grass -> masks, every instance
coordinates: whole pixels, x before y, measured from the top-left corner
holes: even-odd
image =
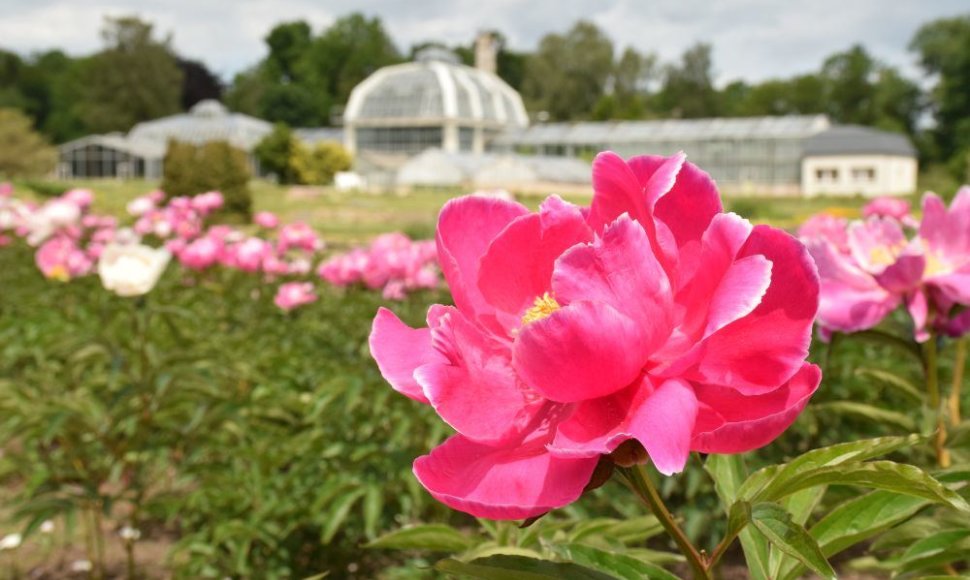
[[[283,221],[304,221],[320,231],[326,239],[340,246],[364,242],[383,232],[402,231],[416,238],[431,238],[438,212],[446,201],[467,192],[453,189],[417,189],[405,195],[386,193],[341,192],[328,187],[290,187],[255,179],[251,184],[255,211],[270,211],[279,215]],[[790,197],[725,197],[725,208],[757,223],[766,223],[792,230],[808,217],[820,211],[853,218],[868,199],[859,196],[802,198]],[[95,211],[125,217],[125,205],[136,197],[157,188],[159,182],[140,180],[77,180],[57,185],[92,189],[96,194]],[[930,171],[921,176],[918,191],[934,190],[948,197],[957,187],[938,171]],[[516,194],[519,201],[532,208],[536,208],[546,194],[534,193]],[[562,196],[573,203],[589,204],[590,195],[571,194]],[[29,186],[17,187],[19,195],[30,196]],[[919,207],[916,195],[908,197],[915,207]]]

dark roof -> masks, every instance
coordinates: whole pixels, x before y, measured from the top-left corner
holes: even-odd
[[[813,136],[806,140],[803,150],[805,156],[859,154],[875,154],[894,155],[916,157],[916,151],[909,139],[904,135],[866,127],[853,125],[832,127]]]

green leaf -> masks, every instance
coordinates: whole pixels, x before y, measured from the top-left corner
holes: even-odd
[[[872,368],[857,368],[854,375],[861,377],[870,377],[891,386],[920,404],[924,402],[926,397],[925,393],[916,386],[910,381],[902,377],[884,369]]]
[[[942,531],[917,541],[904,552],[900,558],[901,570],[905,572],[917,570],[932,566],[938,566],[956,561],[965,560],[970,552],[970,529],[959,529]]]
[[[751,513],[752,523],[772,544],[785,553],[797,559],[809,568],[824,577],[835,579],[837,576],[814,539],[803,527],[793,521],[790,514],[777,504],[769,503],[761,503],[753,505]]]
[[[424,524],[393,531],[384,535],[364,546],[370,548],[405,550],[424,550],[440,552],[458,553],[470,548],[476,543],[452,527],[442,524]]]
[[[948,489],[925,472],[915,466],[886,461],[878,461],[859,464],[835,465],[802,471],[786,479],[775,478],[758,493],[755,499],[759,501],[775,501],[798,491],[820,485],[854,485],[884,490],[926,499],[934,502],[947,504],[959,510],[970,512],[970,504],[956,493]]]
[[[850,500],[839,505],[812,527],[810,531],[826,557],[830,557],[872,537],[907,519],[930,503],[929,500],[885,491],[876,491]],[[804,570],[800,565],[789,565],[782,567],[776,577],[790,579],[798,578]]]
[[[852,415],[884,424],[898,427],[905,431],[912,432],[917,430],[917,426],[914,420],[905,414],[862,403],[851,401],[838,401],[814,405],[815,412],[832,412],[837,414]]]
[[[919,344],[910,339],[905,339],[887,332],[875,329],[870,329],[845,335],[848,338],[870,342],[876,344],[891,346],[910,355],[922,364],[923,360]]]
[[[572,563],[562,563],[519,556],[498,555],[466,562],[453,559],[442,560],[435,565],[436,570],[450,575],[488,580],[616,580],[612,576]]]
[[[708,456],[704,466],[714,481],[716,492],[725,508],[734,504],[740,487],[748,475],[740,455],[714,454]]]
[[[333,508],[329,512],[326,525],[323,531],[322,542],[327,545],[334,537],[340,529],[349,514],[355,503],[363,497],[366,492],[366,489],[357,489],[347,494],[340,497],[335,501]]]
[[[620,578],[631,580],[637,580],[642,578],[664,580],[676,580],[677,576],[654,564],[636,559],[630,556],[611,552],[588,546],[576,544],[567,544],[554,547],[554,550],[562,557],[575,563],[604,572]]]
[[[887,491],[875,491],[840,504],[811,528],[810,533],[817,540],[826,556],[834,555],[891,527],[905,520],[930,503],[928,499],[894,493]]]
[[[917,435],[876,438],[840,444],[809,451],[781,466],[770,466],[752,474],[744,483],[738,491],[738,496],[747,499],[755,499],[769,482],[774,487],[783,489],[788,480],[805,471],[816,468],[836,466],[865,461],[905,447],[916,445],[923,439]]]

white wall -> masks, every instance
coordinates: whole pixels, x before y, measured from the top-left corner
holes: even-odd
[[[855,195],[859,194],[869,197],[884,195],[905,195],[915,192],[917,185],[917,162],[915,158],[903,156],[877,155],[841,155],[839,156],[814,156],[806,157],[802,160],[801,181],[802,195],[809,197],[820,195]]]

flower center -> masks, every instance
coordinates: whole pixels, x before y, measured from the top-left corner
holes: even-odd
[[[537,297],[532,307],[526,311],[522,319],[522,324],[524,325],[544,319],[560,308],[558,302],[547,292],[541,296]]]
[[[67,268],[64,265],[58,264],[51,268],[48,272],[48,277],[51,279],[62,282],[66,282],[70,280],[70,274]]]
[[[925,254],[926,262],[924,276],[929,277],[952,273],[953,269],[952,265],[942,258],[935,252],[928,252]]]

